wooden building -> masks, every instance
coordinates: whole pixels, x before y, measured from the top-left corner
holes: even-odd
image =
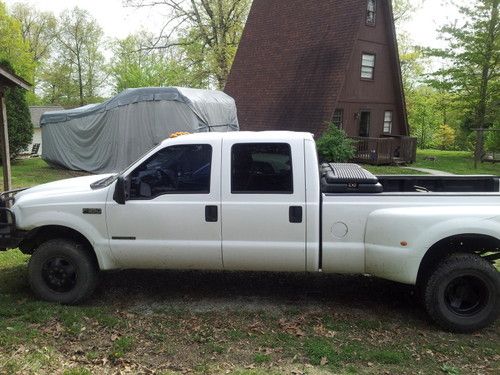
[[[9,191],[11,188],[11,173],[10,156],[7,113],[5,99],[5,91],[10,88],[18,87],[26,90],[30,90],[32,86],[22,78],[0,66],[0,151],[2,162],[4,191]]]
[[[411,162],[415,159],[416,142],[409,134],[401,72],[392,8],[390,0],[254,0],[242,38],[225,90],[237,103],[240,125],[242,130],[289,130],[313,132],[318,138],[325,130],[328,122],[333,122],[358,141],[357,161],[379,164],[402,161]]]

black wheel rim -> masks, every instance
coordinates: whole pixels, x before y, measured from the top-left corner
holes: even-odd
[[[455,278],[450,282],[446,288],[444,297],[446,305],[451,311],[460,316],[467,317],[473,316],[484,309],[488,302],[489,294],[489,290],[487,285],[481,278],[470,275]]]
[[[42,268],[42,277],[48,287],[53,291],[60,293],[66,293],[70,291],[75,287],[77,279],[77,274],[75,266],[69,261],[62,257],[56,257],[50,259],[45,262]]]

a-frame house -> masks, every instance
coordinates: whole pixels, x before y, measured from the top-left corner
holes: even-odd
[[[238,109],[241,130],[291,130],[313,132],[318,138],[325,130],[329,121],[344,129],[349,136],[357,139],[358,161],[377,163],[388,163],[400,161],[412,162],[415,156],[416,142],[409,134],[399,57],[392,8],[390,0],[254,0],[242,38],[225,90],[230,95],[235,98]]]

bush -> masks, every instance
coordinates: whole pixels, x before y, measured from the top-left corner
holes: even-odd
[[[6,90],[5,94],[7,115],[9,138],[9,145],[11,158],[14,158],[29,146],[32,141],[33,133],[33,126],[26,98],[26,91],[20,88],[11,88]],[[15,73],[11,65],[7,61],[3,60],[0,64],[5,69],[11,72]]]
[[[346,133],[334,124],[330,123],[327,130],[317,142],[317,149],[321,161],[336,162],[346,162],[353,158],[355,154],[355,149],[354,145],[355,141],[347,137]]]

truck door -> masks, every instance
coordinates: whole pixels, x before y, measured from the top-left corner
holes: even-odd
[[[283,271],[305,271],[306,258],[305,249],[305,239],[306,233],[304,159],[303,141],[281,142],[254,142],[246,143],[224,140],[223,145],[222,180],[222,241],[224,270]]]
[[[122,267],[148,268],[195,269],[222,269],[220,203],[220,156],[221,140],[215,140],[196,144],[179,144],[165,147],[154,154],[126,176],[126,180],[129,185],[129,196],[124,205],[117,204],[112,197],[112,191],[108,198],[106,213],[110,246],[114,257]]]

